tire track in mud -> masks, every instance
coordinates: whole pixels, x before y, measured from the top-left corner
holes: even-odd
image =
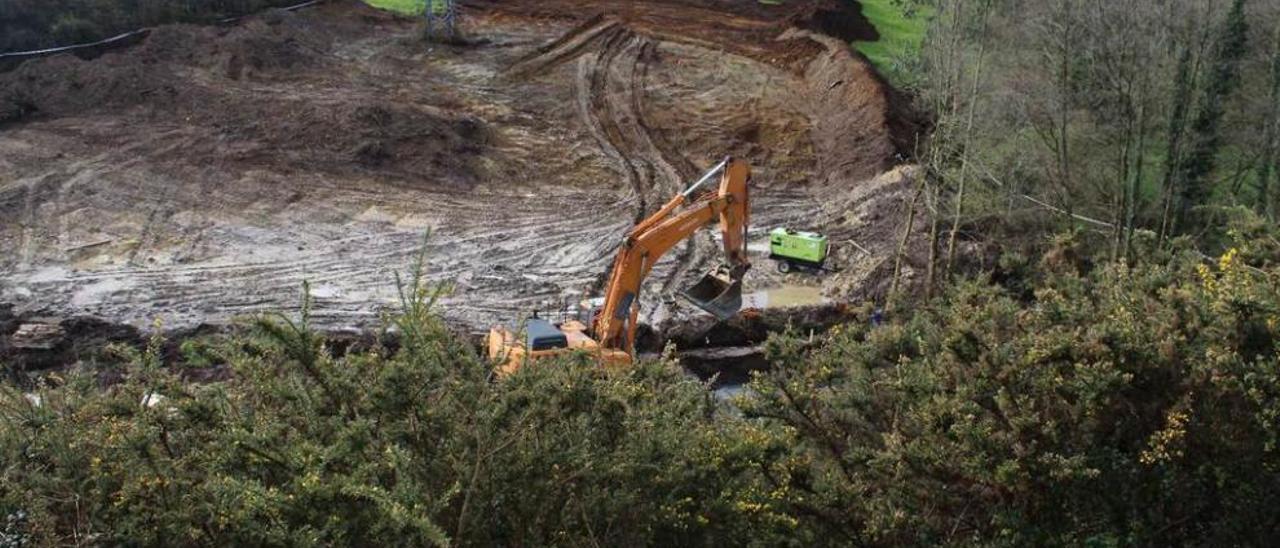
[[[44,269],[21,285],[38,294],[57,295],[74,304],[93,296],[96,302],[79,302],[82,312],[111,314],[120,308],[163,311],[165,319],[184,326],[199,319],[224,320],[265,309],[297,310],[302,282],[309,281],[316,301],[315,318],[319,325],[370,325],[394,299],[394,274],[407,272],[424,243],[422,230],[390,229],[309,244],[308,249],[284,258],[219,264],[128,266],[106,271],[76,272],[62,268]],[[443,196],[424,212],[448,219],[425,244],[430,278],[458,281],[459,291],[441,302],[448,317],[477,325],[496,316],[511,317],[516,312],[543,305],[586,283],[583,272],[606,268],[608,236],[619,232],[616,215],[605,215],[596,222],[567,216],[573,197],[545,203],[522,203],[518,196],[491,196],[493,201],[454,200]],[[511,216],[500,226],[475,222],[492,214],[492,203],[516,203],[525,214]],[[587,242],[574,252],[539,252],[561,248],[567,242]]]
[[[631,187],[636,203],[634,222],[639,222],[683,189],[683,182],[697,176],[697,168],[658,132],[652,130],[645,119],[645,93],[649,65],[656,56],[657,42],[608,22],[607,30],[592,35],[599,46],[588,54],[583,52],[578,62],[577,86],[579,114],[601,149],[612,161]],[[702,233],[686,241],[677,253],[668,255],[656,265],[650,277],[660,279],[660,296],[669,295],[672,289],[697,262],[701,245],[710,244],[710,238]],[[564,60],[556,47],[545,48],[557,56],[547,61],[531,59],[524,62],[548,66]],[[609,273],[600,274],[592,290],[601,291]],[[570,32],[568,36],[577,36],[583,33],[581,28]],[[650,315],[657,309],[650,303]]]
[[[519,60],[506,71],[508,76],[514,78],[523,78],[546,70],[579,56],[587,49],[604,37],[619,30],[620,26],[617,20],[601,15],[596,15],[558,38],[542,46]]]
[[[16,288],[0,290],[0,301],[11,297],[33,312],[90,314],[142,324],[161,314],[168,325],[226,321],[235,316],[267,310],[296,311],[303,280],[311,281],[317,324],[345,327],[375,323],[382,310],[396,301],[394,275],[408,271],[422,244],[423,226],[435,228],[426,248],[430,279],[455,281],[459,289],[440,303],[446,318],[476,326],[507,318],[588,287],[608,266],[635,201],[618,201],[620,192],[572,189],[547,193],[522,189],[439,191],[424,189],[421,182],[394,177],[355,182],[274,174],[264,182],[242,174],[239,179],[197,181],[192,187],[147,167],[159,157],[204,136],[180,134],[164,138],[150,134],[90,165],[78,164],[60,177],[110,179],[113,199],[134,203],[139,228],[121,237],[136,241],[116,262],[80,270],[68,261],[39,261],[50,249],[39,233],[51,219],[39,208],[50,206],[43,179],[0,190],[0,200],[30,221],[19,224],[15,240],[24,242],[23,262],[0,268],[0,275]],[[174,212],[201,211],[195,231],[175,234]],[[376,208],[394,211],[399,220],[363,222],[357,212]],[[277,85],[241,85],[240,93],[254,96],[279,92]],[[415,85],[420,75],[389,72],[390,85]],[[270,205],[276,195],[305,195],[305,202]],[[398,37],[380,37],[382,48],[396,48]],[[179,246],[166,249],[170,236],[180,236]],[[481,89],[492,82],[476,81]],[[318,94],[323,87],[303,91]],[[256,208],[259,197],[268,203]]]
[[[632,73],[630,88],[631,94],[631,111],[642,134],[649,145],[654,158],[659,159],[675,185],[667,190],[670,195],[683,191],[682,181],[694,181],[700,174],[697,167],[668,140],[661,131],[655,131],[647,121],[645,104],[649,66],[651,61],[657,59],[658,42],[645,39],[637,56],[637,62]],[[685,242],[675,259],[675,266],[663,282],[660,291],[663,297],[672,295],[676,286],[687,280],[690,271],[706,264],[708,254],[716,243],[709,232],[698,232]],[[654,317],[665,313],[665,303],[662,307],[651,306],[646,319],[651,322]]]

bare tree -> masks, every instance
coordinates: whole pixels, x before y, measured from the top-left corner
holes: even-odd
[[[1264,151],[1257,180],[1256,211],[1274,221],[1277,213],[1273,194],[1272,183],[1276,171],[1280,166],[1280,22],[1273,21],[1274,28],[1271,42],[1270,85],[1267,117],[1264,120]]]
[[[971,84],[967,98],[967,112],[965,117],[960,154],[960,164],[957,187],[954,200],[952,221],[948,238],[945,272],[950,274],[955,256],[956,239],[964,210],[964,200],[970,165],[970,156],[973,145],[974,119],[979,101],[979,93],[984,76],[983,72],[989,39],[988,28],[992,10],[992,0],[979,1],[977,18],[980,22],[977,32],[978,51],[976,57],[976,65],[971,78]]]

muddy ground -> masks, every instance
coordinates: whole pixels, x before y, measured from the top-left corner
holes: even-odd
[[[911,169],[896,168],[914,129],[894,94],[846,44],[875,33],[846,2],[798,1],[775,7],[742,0],[592,1],[580,0],[474,1],[464,3],[464,43],[424,45],[416,22],[345,1],[293,13],[269,12],[230,27],[169,26],[156,29],[140,44],[89,60],[66,55],[31,61],[0,75],[0,299],[17,318],[89,316],[117,324],[187,329],[265,310],[297,310],[302,281],[310,282],[318,324],[333,329],[372,327],[397,301],[395,274],[408,272],[424,239],[429,278],[454,286],[439,311],[472,330],[597,292],[624,231],[727,154],[752,163],[754,267],[747,277],[748,291],[788,285],[820,285],[835,303],[883,295],[911,189]],[[667,326],[707,320],[669,297],[718,260],[713,231],[707,231],[664,257],[649,280],[643,318]],[[767,258],[764,232],[780,224],[832,234],[839,275],[781,277]]]

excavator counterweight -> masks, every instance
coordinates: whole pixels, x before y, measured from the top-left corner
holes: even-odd
[[[490,331],[488,345],[490,358],[498,363],[501,372],[510,374],[529,361],[573,351],[594,353],[603,365],[629,365],[634,354],[642,283],[663,254],[704,227],[719,221],[726,261],[679,295],[723,321],[737,313],[742,303],[742,280],[750,265],[747,254],[746,237],[749,220],[749,168],[745,162],[727,158],[654,213],[630,230],[613,263],[602,306],[588,324],[572,320],[555,326],[544,320],[530,320],[527,340],[523,340],[509,329],[497,326]],[[718,189],[711,191],[704,189],[718,175],[720,183]]]

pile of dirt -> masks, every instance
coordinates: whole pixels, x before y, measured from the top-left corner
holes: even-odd
[[[410,178],[431,176],[435,182],[454,187],[469,187],[477,181],[477,158],[487,149],[491,131],[483,121],[471,117],[441,114],[373,98],[364,104],[340,101],[334,103],[286,98],[265,98],[261,101],[247,102],[238,96],[219,96],[215,100],[222,108],[193,111],[193,122],[214,128],[229,141],[250,145],[229,147],[219,155],[227,161],[255,164],[267,163],[342,173],[354,170],[373,170]]]
[[[3,127],[7,123],[20,121],[38,111],[38,107],[35,103],[35,101],[25,94],[12,93],[4,97],[0,97],[0,127]]]
[[[0,365],[6,366],[4,372],[13,380],[20,380],[22,373],[63,367],[100,356],[113,344],[124,344],[137,347],[144,343],[144,339],[137,329],[91,317],[80,316],[63,319],[40,318],[14,315],[11,307],[0,305]],[[56,334],[43,347],[25,347],[15,344],[16,335],[22,326],[36,325],[53,327]]]
[[[0,76],[0,113],[10,112],[7,121],[14,122],[35,117],[51,118],[78,114],[85,111],[125,107],[146,103],[156,105],[170,103],[179,92],[178,79],[169,65],[148,63],[137,55],[109,55],[96,61],[86,61],[70,55],[62,55],[24,64],[14,71]]]
[[[71,116],[85,112],[144,105],[156,109],[182,100],[197,101],[205,91],[201,84],[182,77],[183,67],[223,66],[226,73],[236,78],[269,78],[298,66],[319,62],[342,30],[290,12],[273,10],[230,27],[172,24],[153,29],[140,44],[89,60],[70,55],[57,55],[24,63],[11,72],[0,74],[0,117],[10,122],[37,114],[49,117]]]
[[[869,309],[851,309],[843,304],[814,306],[758,310],[749,309],[726,321],[720,321],[710,316],[698,316],[686,319],[670,319],[658,327],[661,337],[654,335],[640,341],[649,345],[639,345],[642,350],[660,351],[666,343],[674,344],[681,351],[707,348],[744,347],[763,344],[770,334],[790,331],[801,335],[822,334],[833,326],[871,316]]]
[[[376,170],[407,176],[444,175],[443,184],[469,186],[475,182],[473,162],[488,142],[490,131],[477,119],[393,104],[379,97],[349,97],[317,98],[301,94],[280,93],[271,84],[288,84],[295,75],[322,69],[330,61],[334,42],[345,34],[369,31],[347,28],[354,19],[314,18],[276,9],[227,28],[177,24],[155,28],[140,45],[87,61],[67,54],[26,63],[13,72],[0,75],[0,124],[36,119],[49,119],[138,108],[150,114],[176,118],[220,130],[223,140],[194,144],[222,160],[277,163],[297,167],[327,166],[339,171]],[[248,95],[227,80],[266,92]],[[194,153],[190,148],[174,149],[176,157]]]

